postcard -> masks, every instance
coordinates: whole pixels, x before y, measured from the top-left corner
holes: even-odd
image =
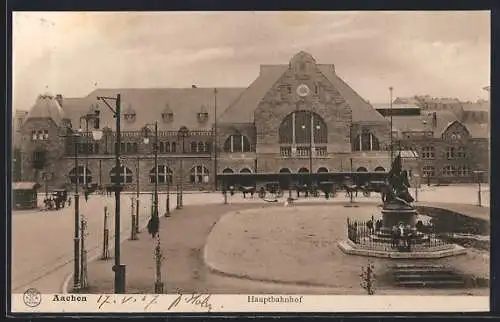
[[[199,12],[13,12],[12,174],[11,311],[36,313],[119,312],[482,312],[489,311],[490,277],[490,15],[489,11]]]

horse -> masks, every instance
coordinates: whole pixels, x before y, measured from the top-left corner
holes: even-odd
[[[251,194],[251,198],[253,198],[256,191],[257,190],[255,186],[240,186],[239,189],[242,193],[244,198],[246,198],[246,194],[249,193]]]

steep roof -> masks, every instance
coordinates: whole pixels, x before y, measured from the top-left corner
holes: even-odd
[[[346,83],[336,74],[332,71],[331,65],[318,65],[318,67],[325,76],[347,101],[351,107],[352,111],[352,121],[355,122],[365,121],[368,122],[386,122],[383,116],[378,112],[365,100],[353,89]]]
[[[393,116],[393,127],[399,131],[403,132],[408,131],[432,131],[435,138],[440,138],[443,132],[455,121],[459,121],[457,117],[453,112],[445,110],[431,111],[425,111],[419,116]],[[487,125],[476,123],[463,123],[473,138],[485,138],[489,137],[489,130]],[[432,120],[432,113],[436,111],[436,119],[437,123],[435,128],[433,127]],[[385,119],[390,120],[390,116]]]
[[[55,97],[49,94],[45,94],[43,95],[39,95],[35,103],[31,108],[25,117],[25,120],[37,118],[49,118],[53,120],[56,124],[60,125],[65,117],[65,114],[58,101]]]
[[[489,111],[490,109],[490,102],[488,101],[478,101],[476,102],[466,102],[462,104],[464,110],[469,111]]]
[[[138,131],[146,124],[158,120],[158,130],[178,130],[182,125],[191,130],[204,130],[211,129],[215,115],[215,96],[213,88],[135,88],[132,89],[97,89],[84,98],[65,98],[63,105],[66,112],[72,123],[74,128],[79,126],[79,118],[89,112],[91,106],[97,103],[101,112],[101,119],[100,124],[101,128],[108,127],[115,130],[115,122],[112,113],[103,102],[97,100],[97,96],[116,97],[117,92],[121,94],[121,107],[122,113],[121,127],[122,131]],[[233,101],[243,92],[244,88],[217,88],[217,110],[218,118]],[[162,122],[162,112],[169,110],[173,113],[173,122]],[[133,122],[125,120],[124,115],[129,110],[135,111],[135,118]],[[201,112],[208,112],[208,118],[207,122],[198,122],[197,114]],[[114,101],[109,102],[114,108]]]
[[[219,121],[223,123],[252,123],[254,118],[254,111],[257,107],[260,101],[270,89],[286,71],[288,67],[285,65],[261,65],[261,70],[259,76],[254,81],[241,95],[237,100],[233,102],[221,116]]]

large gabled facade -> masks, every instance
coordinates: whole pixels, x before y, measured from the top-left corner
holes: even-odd
[[[159,135],[158,139],[159,155],[158,181],[161,190],[165,190],[168,184],[176,185],[182,182],[186,188],[209,190],[216,188],[215,173],[242,172],[274,173],[279,172],[299,172],[384,171],[390,167],[390,122],[340,78],[331,64],[318,64],[310,54],[300,51],[285,65],[262,65],[258,77],[246,88],[195,88],[171,89],[155,88],[133,89],[99,89],[82,98],[65,98],[60,95],[41,95],[25,117],[18,146],[22,152],[22,180],[41,182],[55,188],[75,182],[105,184],[112,182],[110,174],[115,165],[114,151],[119,148],[123,157],[125,189],[136,189],[138,182],[140,189],[151,190],[155,179],[152,144],[143,144],[143,129],[148,124],[158,121]],[[112,113],[104,106],[100,106],[100,125],[105,135],[95,142],[90,134],[84,132],[78,143],[78,168],[74,160],[74,139],[70,134],[85,126],[80,118],[97,107],[97,96],[115,96],[118,92],[122,96],[122,143],[118,148],[115,144],[115,123]],[[184,139],[180,138],[177,131],[184,126],[188,128],[190,134]],[[41,178],[43,173],[49,173],[46,182]]]

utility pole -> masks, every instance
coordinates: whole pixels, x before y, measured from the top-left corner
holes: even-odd
[[[114,185],[115,197],[115,238],[114,242],[115,246],[115,263],[113,268],[114,274],[114,290],[116,294],[121,294],[125,293],[125,270],[126,266],[120,263],[120,244],[121,240],[120,231],[120,222],[121,188],[122,188],[120,176],[121,163],[120,160],[121,138],[121,96],[119,92],[116,97],[97,97],[97,99],[103,101],[108,108],[113,112],[116,123],[116,137],[115,160],[115,181]],[[115,101],[115,108],[113,109],[106,100],[111,100]],[[125,175],[122,180],[126,180]]]
[[[74,154],[75,176],[74,213],[74,260],[73,291],[79,292],[80,288],[80,225],[79,202],[79,186],[78,151],[78,134],[74,134]]]

